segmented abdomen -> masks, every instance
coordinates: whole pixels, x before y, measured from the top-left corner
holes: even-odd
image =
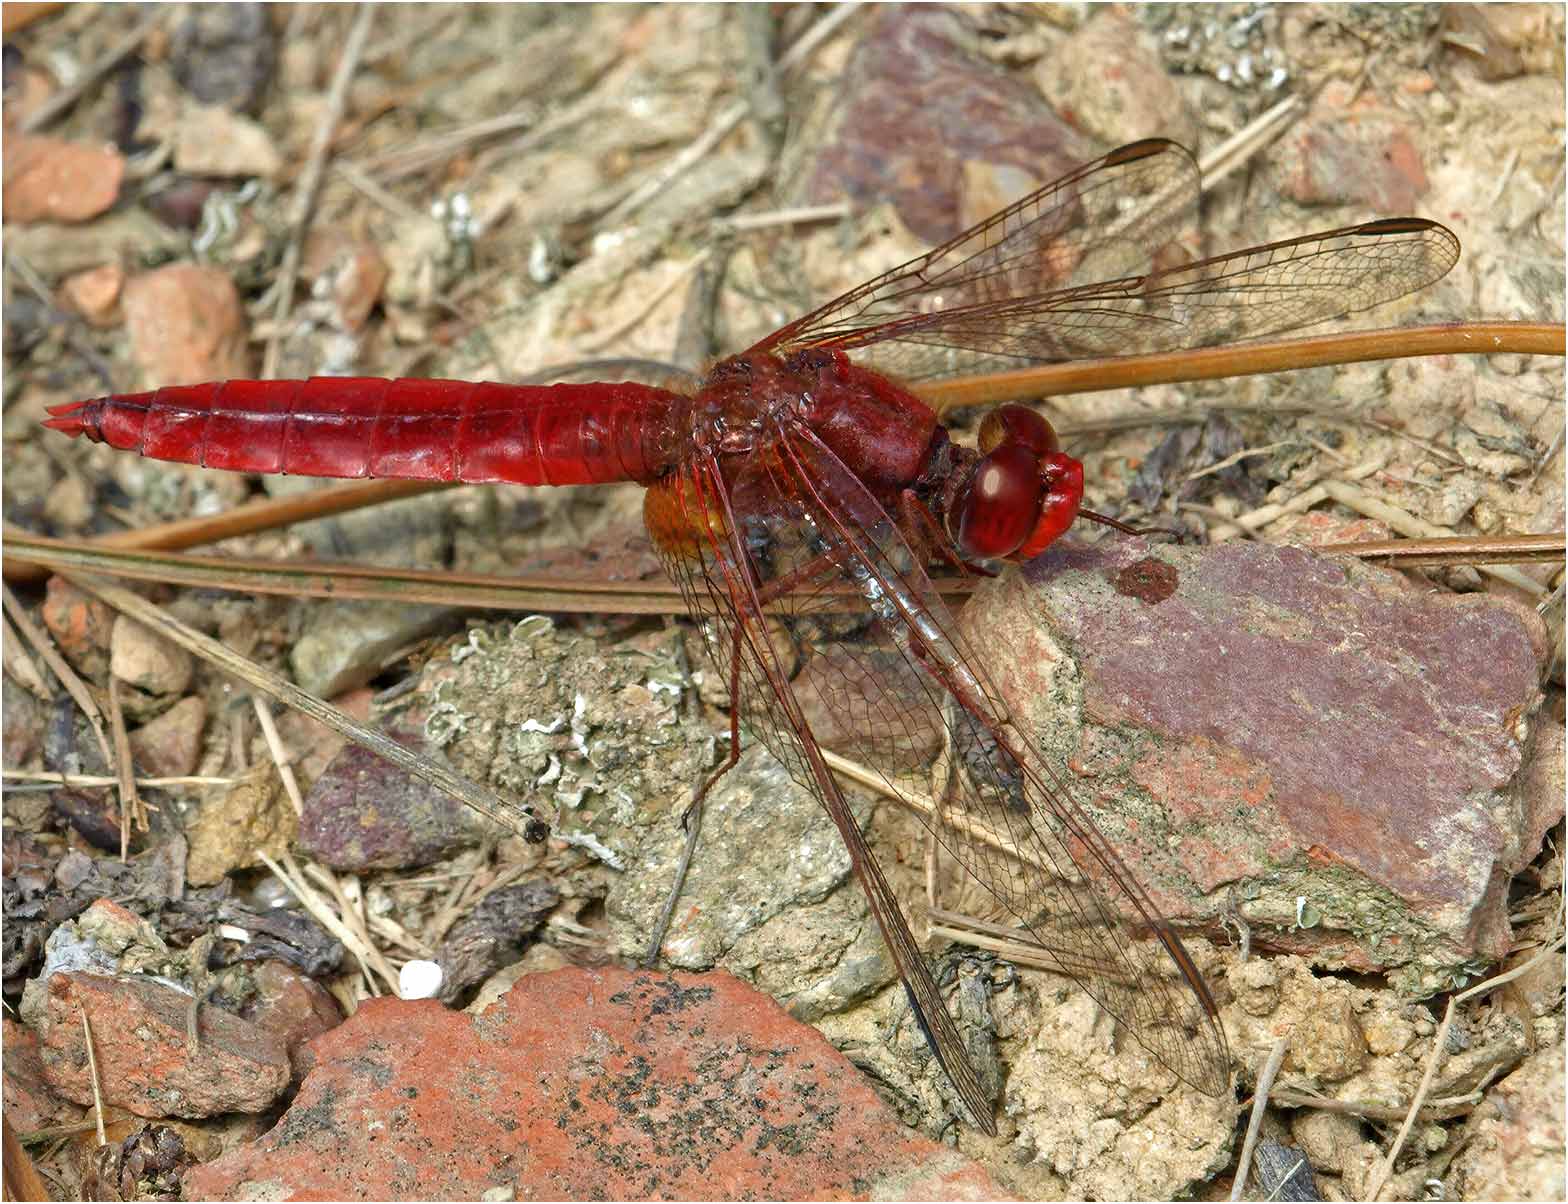
[[[227,381],[106,397],[51,408],[50,427],[154,458],[232,470],[352,478],[395,478],[552,485],[654,480],[675,458],[680,407],[687,400],[675,393],[634,383],[525,386],[443,380],[326,377],[289,381]]]

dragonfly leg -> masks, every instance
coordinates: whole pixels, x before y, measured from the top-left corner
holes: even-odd
[[[1184,533],[1180,530],[1162,526],[1134,527],[1111,517],[1091,511],[1080,509],[1077,517],[1102,525],[1110,527],[1125,534],[1142,537],[1159,536],[1168,536],[1180,543]]]
[[[702,805],[707,793],[738,763],[740,752],[738,691],[740,671],[739,643],[735,642],[730,673],[730,695],[731,703],[729,752],[723,764],[694,788],[692,798],[682,814],[681,823],[686,839],[673,882],[642,960],[643,964],[650,966],[656,961],[684,885],[700,832]]]

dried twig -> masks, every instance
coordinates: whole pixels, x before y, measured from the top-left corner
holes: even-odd
[[[313,214],[333,134],[345,108],[350,84],[357,69],[376,10],[375,4],[365,4],[359,10],[346,42],[307,156],[306,165],[297,187],[290,235],[274,285],[277,290],[272,318],[275,327],[265,349],[263,375],[269,378],[277,375],[286,322],[292,307],[294,289],[306,232]]]
[[[145,816],[139,813],[139,797],[136,788],[128,736],[120,700],[118,679],[111,674],[108,683],[109,724],[115,753],[114,763],[120,808],[120,858],[123,864],[127,860],[130,830],[133,816],[141,821],[140,826],[144,832],[147,827]]]
[[[103,1118],[103,1104],[91,1026],[85,1007],[80,1012],[82,1021],[96,1125],[97,1145],[102,1146],[107,1143]]]
[[[99,743],[105,765],[112,765],[114,761],[112,749],[103,729],[103,717],[97,704],[86,685],[55,649],[52,643],[33,623],[22,606],[8,587],[2,587],[0,593],[4,610],[21,634],[35,650],[71,696],[85,716]]]
[[[496,822],[528,838],[538,838],[545,829],[533,807],[505,799],[461,777],[438,762],[415,753],[262,666],[255,664],[129,591],[90,575],[72,577],[75,584],[221,669],[241,678],[275,699],[310,716],[396,766],[443,791]]]
[[[1547,959],[1559,956],[1564,948],[1564,935],[1560,912],[1556,937],[1528,960],[1510,970],[1486,980],[1451,997],[1440,1025],[1434,1037],[1423,1076],[1393,1143],[1371,1179],[1366,1198],[1376,1202],[1391,1174],[1396,1160],[1420,1112],[1446,1048],[1448,1036],[1459,1005],[1470,999],[1493,990],[1522,976]]]
[[[1237,1171],[1234,1178],[1229,1199],[1234,1202],[1242,1198],[1273,1082],[1277,1076],[1287,1048],[1287,1041],[1282,1037],[1275,1041],[1268,1057],[1259,1073],[1251,1112]]]
[[[152,12],[104,54],[87,66],[71,84],[62,88],[30,114],[21,125],[23,133],[31,133],[43,128],[68,111],[125,57],[138,49],[147,36],[163,22],[167,10],[162,6],[155,6]]]

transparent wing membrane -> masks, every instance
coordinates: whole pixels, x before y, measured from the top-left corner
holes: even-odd
[[[745,471],[767,474],[767,488],[724,479],[716,461],[694,463],[682,475],[683,504],[701,510],[692,528],[710,533],[699,555],[667,556],[667,567],[703,624],[714,664],[735,676],[742,722],[822,803],[844,836],[862,886],[946,1070],[984,1126],[991,1110],[903,915],[825,762],[809,716],[832,716],[832,750],[873,771],[894,790],[908,793],[915,751],[924,750],[925,782],[932,783],[932,762],[950,767],[930,793],[942,798],[943,815],[919,814],[946,854],[994,905],[1014,937],[1085,988],[1137,1040],[1184,1081],[1215,1095],[1229,1086],[1229,1058],[1207,989],[1178,941],[1060,778],[1012,725],[995,689],[896,523],[853,474],[806,429],[773,431],[770,445],[753,451]],[[802,672],[788,681],[766,622],[779,624],[807,660]],[[842,615],[845,594],[858,595],[865,608],[859,618]],[[733,502],[744,496],[771,500],[748,513]]]
[[[858,351],[857,360],[907,380],[920,380],[1078,358],[1170,351],[1279,334],[1374,307],[1438,280],[1457,262],[1459,242],[1446,228],[1423,219],[1401,218],[1370,222],[1195,261],[1199,172],[1189,152],[1173,142],[1156,139],[1121,147],[1056,181],[945,244],[864,284],[768,337],[756,349],[781,351],[814,346]]]

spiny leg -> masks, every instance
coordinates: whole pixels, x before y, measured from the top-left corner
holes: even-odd
[[[692,799],[682,814],[681,823],[686,839],[671,888],[667,896],[643,959],[643,965],[651,966],[657,959],[684,885],[694,853],[700,830],[703,801],[708,793],[738,762],[740,754],[739,717],[740,713],[739,700],[741,658],[739,636],[731,642],[732,651],[730,673],[730,747],[725,762],[694,789]]]

